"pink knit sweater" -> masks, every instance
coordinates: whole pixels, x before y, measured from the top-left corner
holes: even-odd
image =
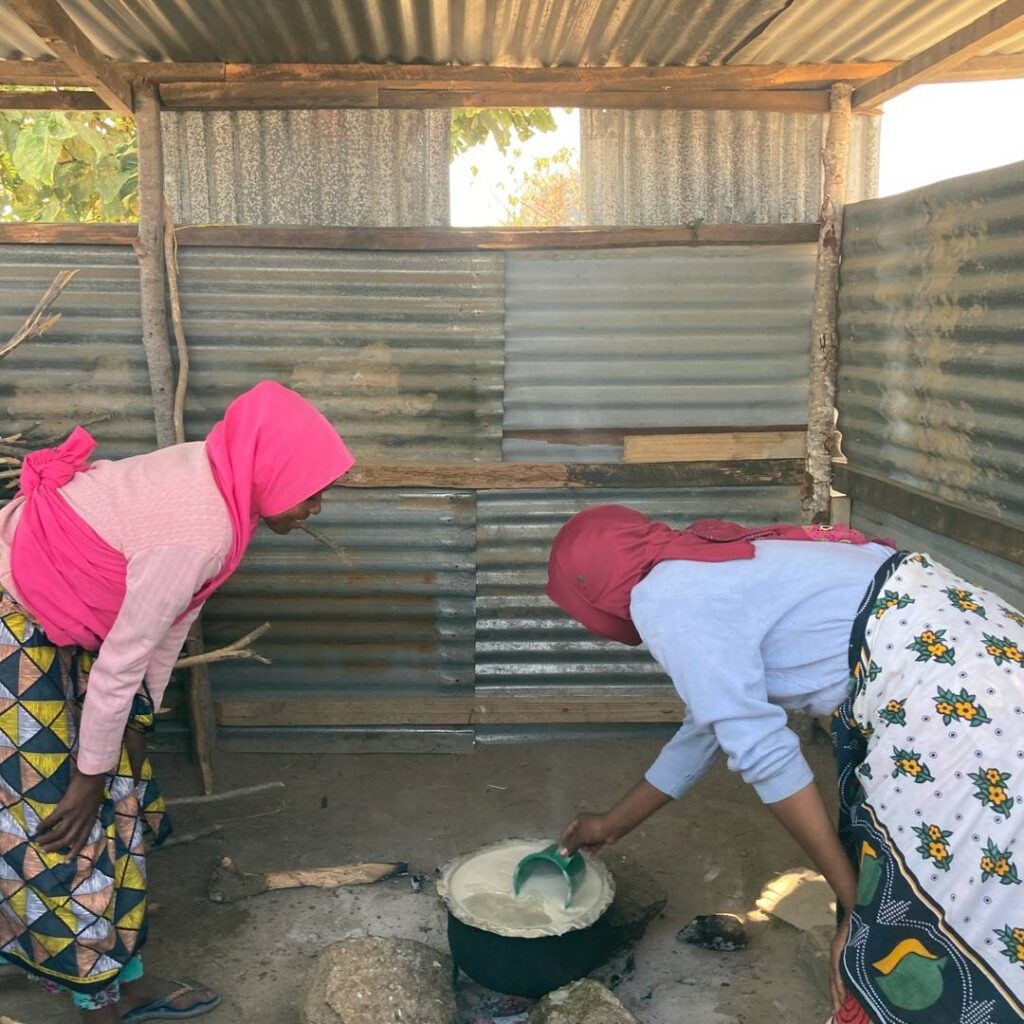
[[[103,540],[124,554],[127,561],[126,595],[116,620],[101,647],[90,674],[78,738],[77,767],[86,774],[99,774],[116,768],[122,737],[134,697],[144,681],[158,709],[171,672],[198,608],[176,623],[202,585],[218,572],[232,542],[232,527],[201,442],[174,446],[130,459],[94,462],[89,470],[74,477],[60,492],[70,505]],[[17,498],[0,511],[0,586],[21,602],[10,573],[9,553],[23,502]]]

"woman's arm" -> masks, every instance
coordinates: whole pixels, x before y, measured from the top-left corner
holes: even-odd
[[[672,797],[660,791],[645,779],[641,779],[608,811],[601,814],[582,814],[573,819],[563,832],[559,841],[560,852],[567,856],[579,849],[595,854],[603,845],[612,845],[664,806],[672,801]]]

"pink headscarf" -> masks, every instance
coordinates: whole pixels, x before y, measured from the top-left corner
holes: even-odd
[[[86,469],[95,442],[85,430],[77,426],[60,446],[31,453],[24,461],[19,481],[25,500],[11,549],[11,575],[21,597],[52,643],[97,650],[112,626],[125,597],[126,560],[73,511],[58,491],[77,473]],[[233,543],[220,572],[193,597],[189,610],[201,605],[236,569],[261,516],[276,516],[319,492],[350,469],[355,461],[333,427],[308,401],[276,382],[264,381],[235,399],[207,437],[206,452],[232,524]]]
[[[728,521],[709,519],[699,520],[680,532],[635,510],[617,504],[590,507],[571,517],[557,533],[549,555],[547,593],[552,601],[592,632],[634,647],[643,642],[630,617],[630,592],[659,563],[668,559],[714,562],[754,558],[754,539],[815,540],[863,544],[869,541],[860,533],[847,527],[804,527],[782,524],[750,528]]]

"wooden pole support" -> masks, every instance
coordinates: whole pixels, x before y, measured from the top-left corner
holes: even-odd
[[[830,516],[831,465],[835,444],[835,399],[838,357],[837,298],[843,215],[852,113],[851,106],[852,86],[839,82],[831,88],[829,125],[823,153],[824,185],[817,253],[812,311],[806,470],[801,497],[802,520],[806,524],[827,524]]]
[[[174,444],[173,406],[174,386],[165,300],[166,274],[163,240],[164,220],[163,165],[159,101],[155,86],[144,83],[137,92],[136,119],[139,155],[139,201],[138,234],[135,246],[140,272],[140,305],[144,345],[154,406],[157,446],[162,447]]]

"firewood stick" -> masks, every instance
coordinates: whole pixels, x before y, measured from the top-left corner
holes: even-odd
[[[247,645],[263,636],[272,627],[268,621],[261,626],[235,641],[223,647],[196,655],[188,656],[177,660],[174,667],[179,669],[231,659],[250,659],[258,661],[263,664],[271,664],[270,660],[250,649]]]
[[[52,328],[61,318],[61,314],[54,314],[44,319],[43,315],[73,278],[78,274],[79,270],[63,270],[58,273],[49,287],[22,325],[0,351],[0,359],[2,359],[31,337],[42,335]]]
[[[167,807],[210,803],[260,793],[270,789],[283,788],[285,784],[280,781],[273,781],[247,787],[211,794],[173,798],[169,798],[165,802]]]
[[[317,869],[280,870],[262,873],[245,873],[238,870],[231,858],[224,857],[212,875],[208,890],[209,900],[218,903],[228,903],[270,891],[300,887],[337,888],[342,886],[370,884],[408,872],[408,865],[404,863],[369,863],[341,865]]]

